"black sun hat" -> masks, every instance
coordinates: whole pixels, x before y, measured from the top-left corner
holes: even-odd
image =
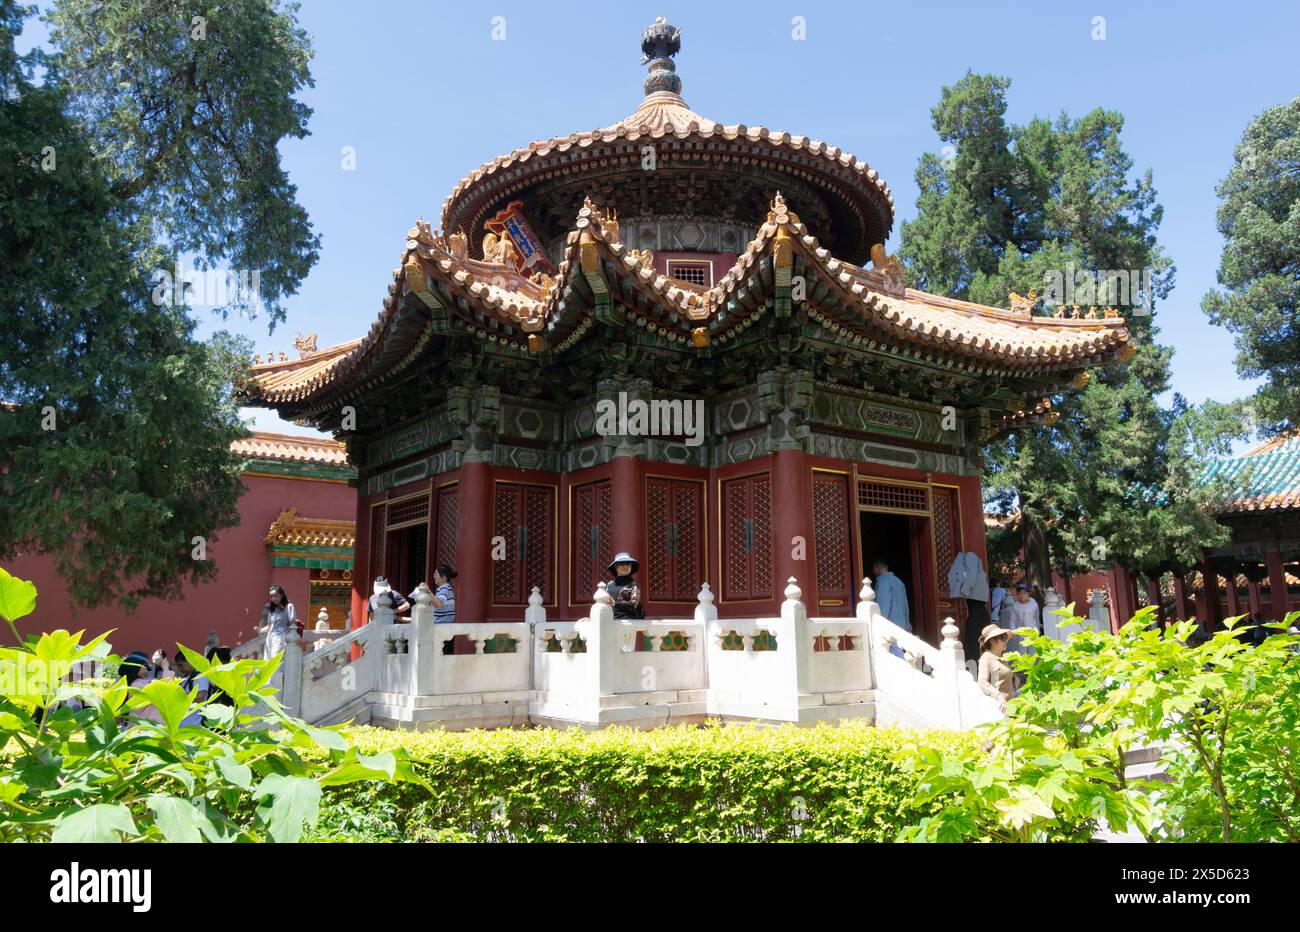
[[[629,563],[632,567],[632,574],[635,575],[639,568],[639,562],[627,552],[619,552],[613,559],[607,567],[607,571],[612,575],[616,575],[616,565],[620,563]]]

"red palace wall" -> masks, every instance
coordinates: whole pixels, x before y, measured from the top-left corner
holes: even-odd
[[[786,450],[741,464],[708,469],[619,457],[605,464],[563,475],[475,464],[356,501],[358,558],[353,597],[353,625],[363,620],[372,579],[381,573],[409,593],[440,558],[456,567],[457,620],[521,620],[529,588],[540,578],[548,616],[558,620],[584,616],[610,557],[622,549],[634,554],[642,564],[638,575],[648,618],[691,617],[696,604],[696,579],[708,580],[722,617],[751,617],[778,614],[787,578],[796,577],[811,615],[852,615],[863,573],[863,549],[871,558],[879,548],[861,540],[853,463]],[[856,478],[911,489],[930,510],[907,516],[919,579],[911,593],[918,633],[936,642],[942,617],[959,614],[946,593],[947,569],[955,552],[969,549],[987,561],[979,477],[948,475],[860,463]],[[454,533],[439,513],[439,495],[456,496],[459,516]],[[404,556],[418,537],[427,538],[423,575]],[[493,562],[492,538],[503,538],[506,559]],[[410,522],[422,513],[430,516],[413,532]],[[398,520],[386,524],[389,502]],[[431,504],[411,506],[427,496]]]
[[[4,567],[13,575],[34,581],[38,589],[37,612],[18,623],[20,632],[66,628],[73,631],[85,629],[89,637],[116,628],[109,640],[119,655],[138,649],[150,651],[160,647],[172,654],[178,641],[199,649],[214,628],[227,646],[252,638],[270,584],[280,584],[300,614],[308,609],[310,569],[304,568],[272,568],[264,536],[282,509],[295,505],[300,514],[316,518],[351,519],[355,513],[356,491],[343,482],[247,474],[242,478],[247,492],[239,499],[240,524],[222,531],[207,547],[208,558],[218,563],[217,579],[199,586],[179,586],[179,600],[146,599],[131,615],[116,605],[76,611],[71,606],[66,588],[55,572],[52,557],[36,555],[22,555]],[[303,618],[309,627],[315,620]]]

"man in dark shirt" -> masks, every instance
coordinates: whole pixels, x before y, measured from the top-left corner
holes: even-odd
[[[376,609],[390,600],[395,614],[409,609],[409,602],[399,591],[392,589],[386,578],[381,576],[376,579],[373,585],[373,595],[368,599],[369,617],[373,619]]]

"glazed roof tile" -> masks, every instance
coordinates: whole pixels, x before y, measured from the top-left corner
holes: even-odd
[[[346,447],[335,440],[255,431],[250,437],[235,441],[230,447],[236,455],[256,459],[343,466],[348,466]]]
[[[739,123],[727,125],[709,119],[690,109],[677,93],[662,91],[647,95],[632,114],[610,126],[532,142],[484,163],[459,181],[444,202],[441,215],[443,229],[457,228],[459,203],[485,180],[525,165],[534,170],[572,157],[574,150],[581,152],[599,144],[668,139],[686,142],[744,141],[754,152],[769,152],[783,160],[796,155],[809,155],[827,169],[849,172],[850,185],[870,192],[884,206],[886,235],[893,220],[894,202],[891,190],[875,170],[859,158],[825,142],[802,135]]]
[[[269,546],[283,545],[301,547],[353,548],[355,544],[355,522],[341,519],[310,518],[299,515],[296,507],[289,507],[282,510],[270,526],[263,540]]]
[[[886,342],[921,352],[1025,373],[1091,365],[1125,350],[1130,339],[1122,317],[1067,319],[1029,315],[953,299],[904,287],[899,279],[837,259],[817,241],[778,195],[769,217],[727,273],[708,290],[665,276],[620,242],[615,226],[588,202],[567,238],[556,278],[544,287],[504,267],[452,254],[450,244],[421,225],[413,228],[383,310],[367,336],[296,360],[253,365],[250,391],[265,404],[290,404],[311,398],[382,356],[383,343],[391,338],[403,295],[427,287],[423,277],[440,283],[500,329],[500,338],[522,344],[528,334],[540,334],[548,323],[555,323],[563,300],[573,294],[573,280],[584,273],[583,248],[610,265],[631,289],[644,293],[665,315],[645,324],[679,342],[687,341],[693,328],[703,324],[720,339],[744,320],[725,311],[739,289],[749,286],[760,263],[773,255],[779,238],[856,313],[851,319],[822,320],[840,336],[859,344]],[[401,357],[406,365],[423,343],[417,343]],[[571,330],[549,335],[561,343]],[[483,323],[476,323],[480,335],[486,334]]]
[[[1213,461],[1206,466],[1202,474],[1202,481],[1207,482],[1217,477],[1226,480],[1232,485],[1222,513],[1272,511],[1300,508],[1300,434],[1292,434],[1271,440],[1239,456]]]

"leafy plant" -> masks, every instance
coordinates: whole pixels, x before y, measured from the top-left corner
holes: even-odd
[[[21,646],[0,648],[0,837],[0,841],[297,841],[317,822],[324,789],[368,781],[421,781],[401,748],[366,754],[351,745],[338,728],[315,728],[285,713],[271,684],[279,661],[247,660],[209,664],[202,656],[182,647],[187,660],[231,702],[196,701],[197,691],[187,691],[175,680],[160,680],[135,688],[119,677],[106,688],[65,678],[73,664],[116,661],[105,634],[83,643],[81,632],[53,631],[22,641],[15,623],[35,609],[35,586],[0,569],[0,610]],[[196,708],[202,714],[202,725],[183,723]]]
[[[1283,631],[1300,619],[1294,612],[1260,646],[1250,646],[1242,637],[1241,618],[1232,619],[1197,647],[1191,644],[1195,621],[1159,627],[1153,606],[1142,610],[1116,634],[1080,629],[1063,643],[1025,629],[1021,633],[1034,653],[1007,655],[1027,679],[1023,692],[1009,704],[1008,720],[988,730],[986,753],[946,761],[927,748],[918,748],[913,763],[922,772],[918,803],[946,793],[961,801],[907,829],[900,837],[908,840],[1029,839],[1048,837],[1054,824],[1076,825],[1072,837],[1087,839],[1103,824],[1118,832],[1135,827],[1153,841],[1300,841],[1300,763],[1296,755],[1300,730],[1300,639]],[[1161,748],[1161,779],[1127,779],[1125,752],[1143,747]],[[1058,614],[1071,617],[1073,605]]]

